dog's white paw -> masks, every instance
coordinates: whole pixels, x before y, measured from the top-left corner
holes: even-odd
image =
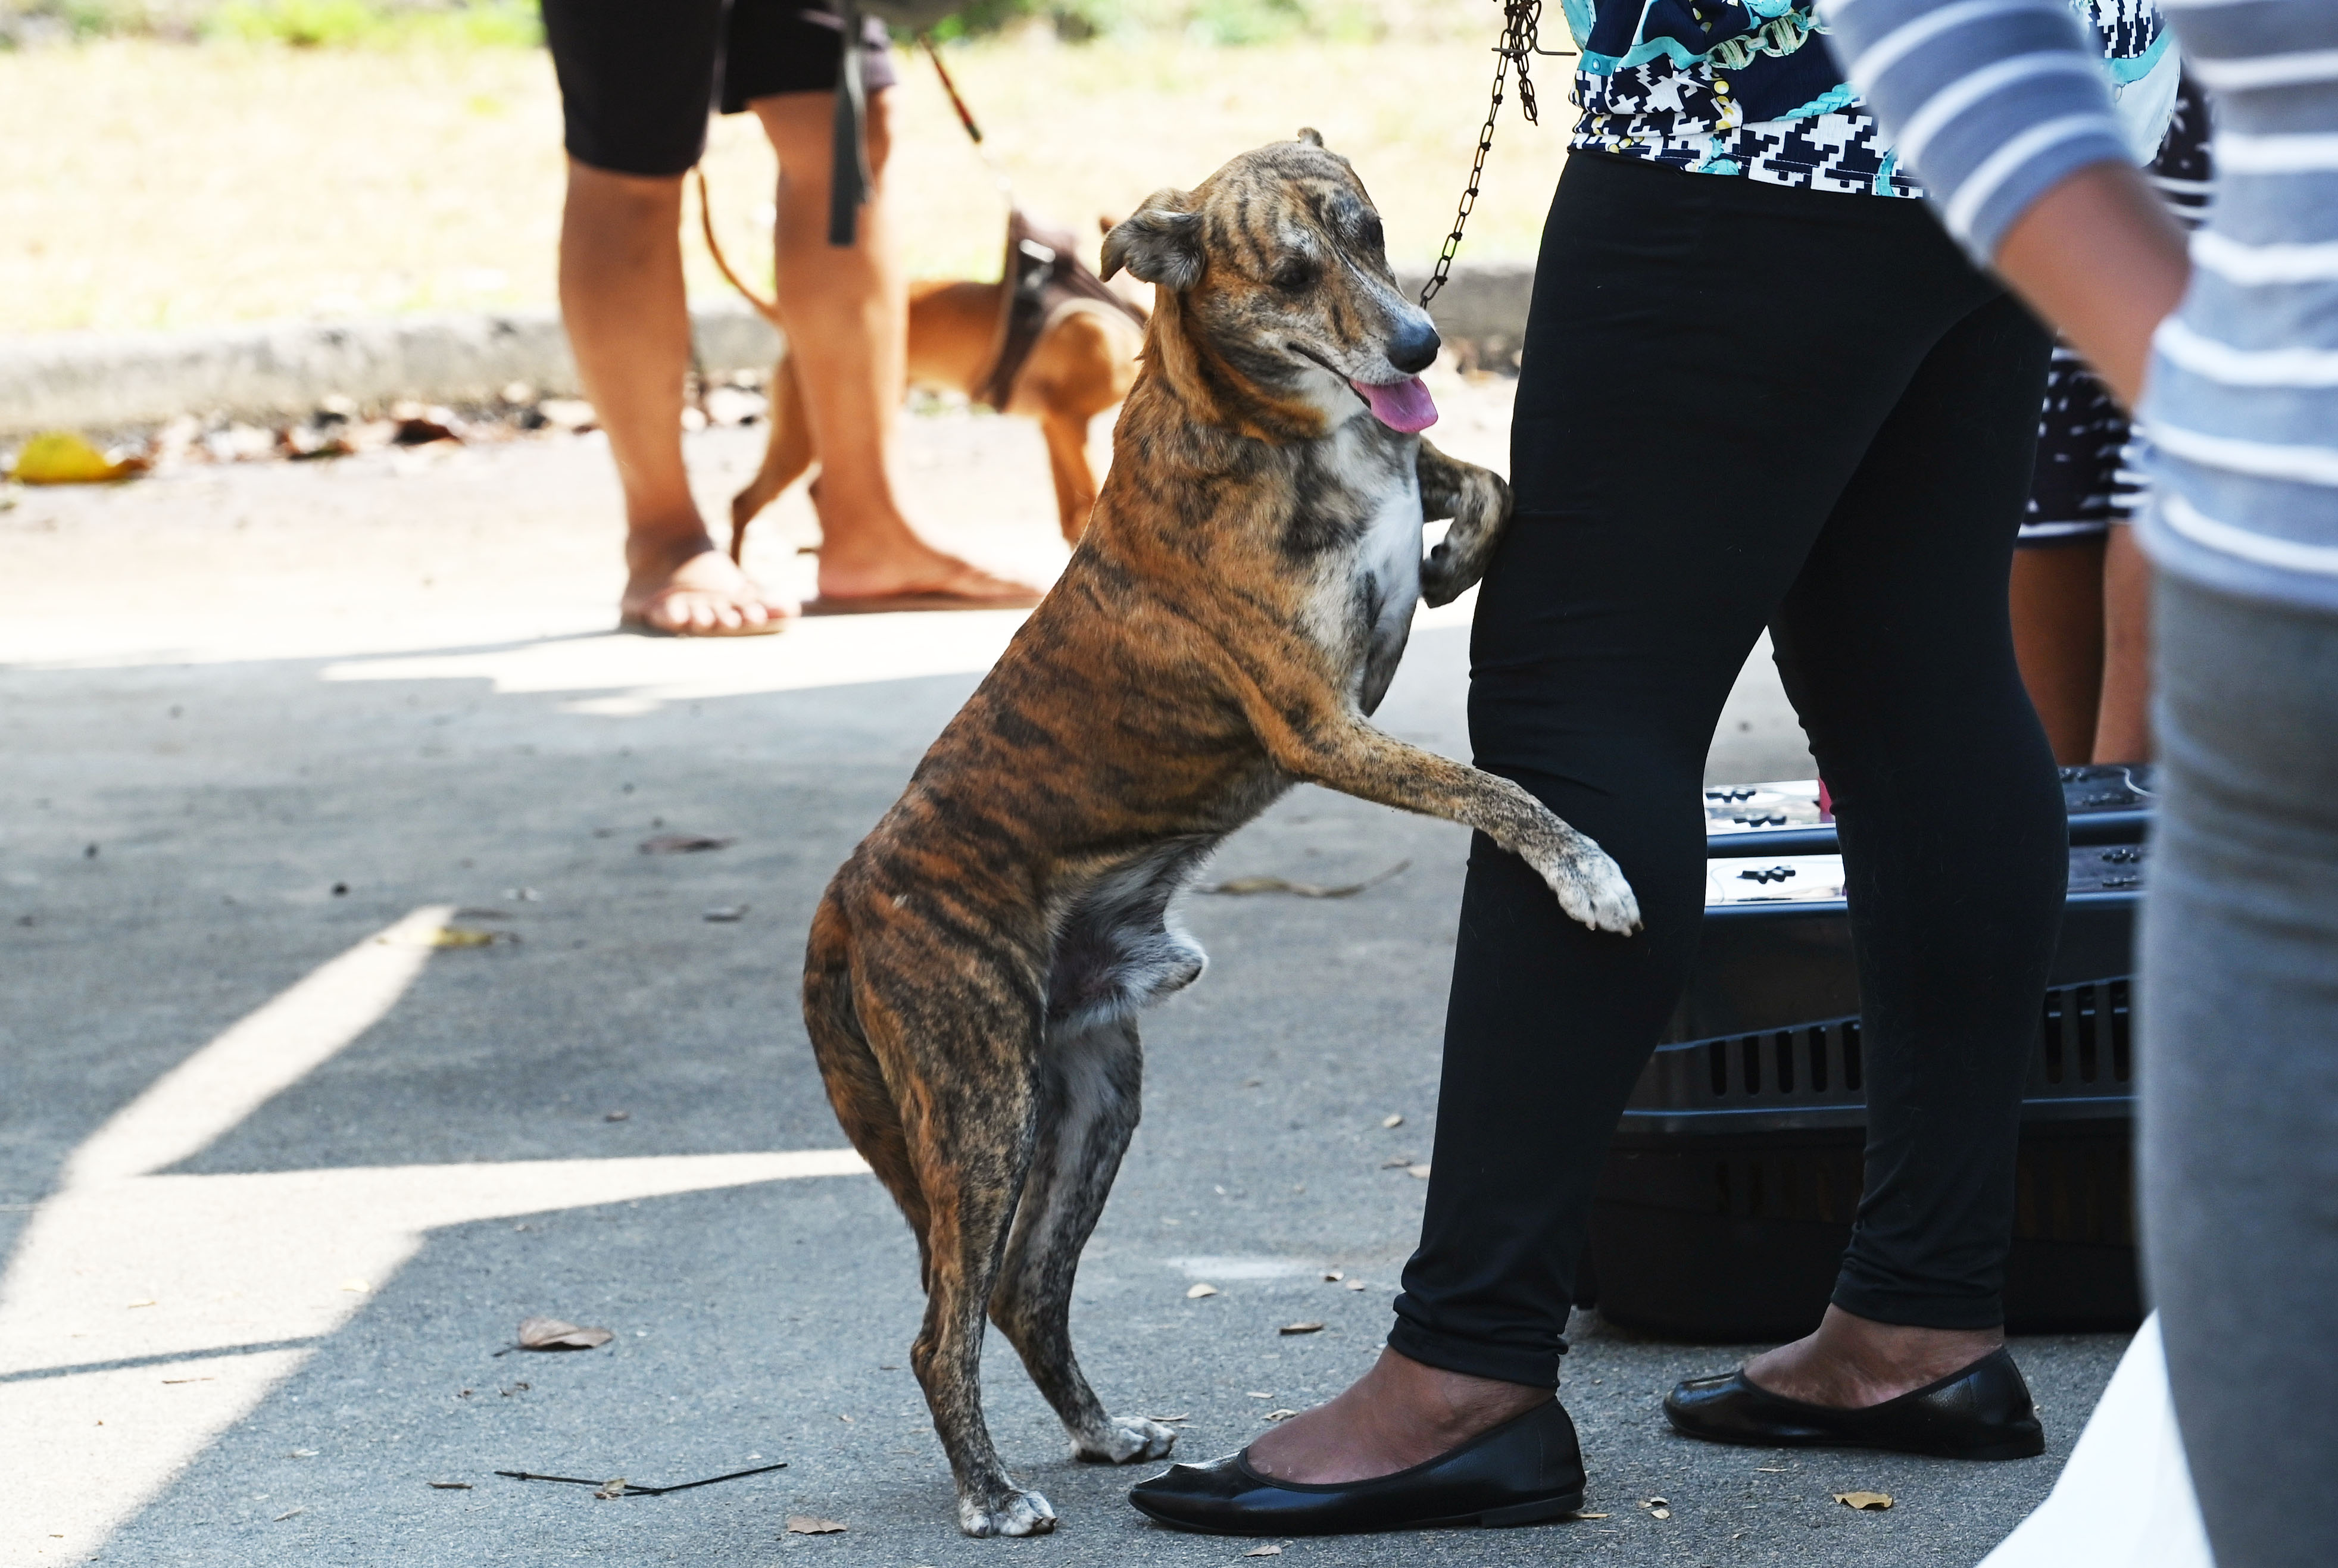
[[[1641,928],[1641,919],[1636,896],[1617,864],[1604,851],[1586,841],[1582,848],[1560,857],[1548,865],[1537,867],[1568,916],[1594,929],[1628,936]]]
[[[1101,1442],[1093,1435],[1075,1435],[1072,1448],[1074,1459],[1089,1463],[1125,1464],[1164,1458],[1170,1453],[1177,1436],[1174,1430],[1162,1424],[1139,1416],[1111,1416]]]
[[[1056,1524],[1056,1514],[1046,1497],[1034,1491],[1009,1492],[1003,1503],[987,1509],[971,1499],[960,1498],[958,1504],[960,1528],[966,1535],[977,1537],[1021,1537],[1052,1533]]]

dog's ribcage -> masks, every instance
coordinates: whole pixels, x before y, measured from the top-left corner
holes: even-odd
[[[1307,553],[1298,567],[1309,578],[1305,626],[1361,712],[1372,713],[1385,694],[1403,654],[1420,593],[1423,514],[1416,469],[1418,442],[1362,417],[1347,421],[1302,454],[1293,536]],[[1060,895],[1051,914],[1054,949],[1048,982],[1048,1034],[1066,1043],[1194,983],[1206,965],[1206,954],[1169,916],[1169,906],[1226,835],[1260,813],[1290,787],[1288,779],[1264,767],[1243,799],[1224,802],[1224,831],[1178,837],[1090,869]]]

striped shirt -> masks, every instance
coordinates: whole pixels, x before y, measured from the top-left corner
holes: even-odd
[[[2208,221],[2193,238],[2194,282],[2180,308],[2157,330],[2141,414],[2156,496],[2143,518],[2143,540],[2161,568],[2225,593],[2338,611],[2338,6],[2328,0],[2160,0],[2193,73],[2215,103],[2215,201]],[[2127,156],[2091,46],[2060,0],[1820,0],[1841,60],[1939,206],[1945,224],[1981,260],[1992,259],[2009,228],[2046,191],[2084,166]]]

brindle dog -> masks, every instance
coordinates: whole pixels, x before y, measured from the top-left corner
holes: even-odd
[[[1507,485],[1409,435],[1435,416],[1415,378],[1439,348],[1429,319],[1396,289],[1376,213],[1352,168],[1311,132],[1236,158],[1194,191],[1162,191],[1108,236],[1104,262],[1156,285],[1144,366],[1116,427],[1114,462],[1086,534],[1056,585],[829,887],[810,934],[803,1005],[816,1055],[839,1120],[903,1210],[918,1240],[928,1307],[910,1356],[956,1475],[961,1528],[974,1536],[1049,1531],[1054,1510],[1002,1468],[980,1410],[978,1359],[987,1312],[1067,1427],[1076,1458],[1116,1464],[1165,1455],[1175,1435],[1155,1421],[1108,1414],[1079,1370],[1067,1331],[1074,1274],[1139,1116],[1138,1009],[1200,976],[1205,955],[1169,917],[1169,903],[1218,844],[1299,780],[1469,825],[1529,862],[1576,920],[1615,933],[1638,927],[1636,899],[1612,859],[1513,783],[1392,739],[1365,722],[1390,683],[1419,598],[1441,605],[1478,581],[1510,510]],[[1453,519],[1445,540],[1422,559],[1424,518]]]

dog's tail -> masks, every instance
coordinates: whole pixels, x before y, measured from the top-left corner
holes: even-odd
[[[867,1038],[855,1000],[850,959],[851,934],[838,890],[831,885],[815,914],[808,944],[802,1010],[817,1063],[833,1108],[849,1138],[894,1198],[915,1232],[919,1249],[921,1282],[929,1277],[928,1205],[912,1163],[899,1106]]]
[[[701,207],[702,232],[712,258],[726,280],[773,327],[783,329],[776,300],[766,300],[752,290],[732,268],[717,239],[712,220],[708,182],[702,164],[694,170]]]

